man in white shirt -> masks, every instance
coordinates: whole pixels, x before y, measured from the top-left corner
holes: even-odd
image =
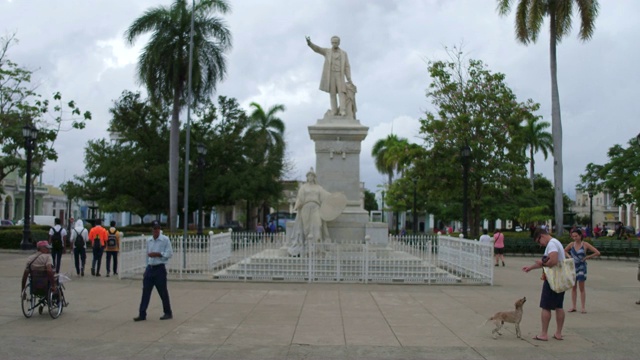
[[[543,285],[540,303],[542,311],[541,316],[542,328],[540,333],[533,338],[535,340],[544,341],[548,341],[548,329],[551,318],[551,310],[555,310],[557,328],[553,338],[557,340],[563,340],[562,331],[565,317],[565,313],[563,309],[564,292],[560,293],[553,292],[550,287],[548,282],[545,277]],[[564,248],[558,240],[550,236],[545,229],[539,228],[534,233],[534,241],[541,246],[545,246],[545,250],[543,258],[535,261],[533,265],[523,267],[522,270],[527,273],[534,269],[539,269],[545,267],[551,267],[555,266],[565,258]]]
[[[483,235],[480,236],[479,241],[482,243],[491,244],[493,240],[491,236],[488,235],[488,231],[487,229],[483,229]]]

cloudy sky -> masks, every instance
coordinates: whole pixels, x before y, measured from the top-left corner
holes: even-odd
[[[419,118],[433,107],[424,94],[430,80],[427,70],[427,61],[446,59],[445,47],[462,44],[468,57],[484,61],[492,71],[506,73],[506,81],[522,102],[530,97],[541,104],[539,115],[551,123],[548,35],[545,28],[536,44],[525,46],[516,41],[513,32],[514,16],[501,17],[496,13],[494,0],[231,0],[232,12],[224,17],[233,35],[233,49],[228,55],[228,78],[219,85],[217,94],[237,98],[246,110],[253,100],[265,107],[283,103],[287,109],[281,116],[285,123],[289,156],[295,167],[288,178],[302,179],[307,169],[315,164],[315,153],[306,128],[320,118],[329,106],[328,95],[318,90],[323,58],[307,48],[304,37],[309,36],[318,45],[329,48],[331,35],[340,35],[341,47],[349,53],[353,81],[358,87],[358,120],[370,129],[361,153],[361,180],[372,191],[387,178],[377,173],[370,155],[372,144],[392,132],[413,142],[419,142]],[[37,70],[34,77],[39,84],[38,92],[46,96],[60,90],[65,99],[74,99],[81,108],[92,112],[93,118],[85,130],[63,132],[55,146],[60,156],[59,162],[46,164],[44,182],[56,185],[83,173],[83,150],[87,139],[108,138],[109,108],[124,90],[141,90],[134,77],[136,60],[147,38],[142,38],[131,48],[124,43],[123,34],[132,21],[150,7],[170,4],[172,0],[0,0],[0,31],[2,35],[15,33],[20,42],[10,50],[9,57],[22,66]],[[634,0],[602,1],[594,38],[582,44],[575,31],[558,46],[558,68],[564,138],[564,191],[573,197],[579,177],[589,162],[605,163],[607,150],[614,144],[625,144],[640,131],[638,103],[640,76],[637,65],[640,52],[638,45],[640,1]],[[545,160],[539,155],[536,170],[553,180],[552,158]]]

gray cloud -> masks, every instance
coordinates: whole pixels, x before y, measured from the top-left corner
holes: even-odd
[[[296,165],[289,177],[299,179],[316,160],[307,128],[323,115],[328,106],[328,96],[317,89],[323,59],[307,48],[303,36],[309,36],[320,46],[329,46],[330,35],[340,35],[344,49],[349,53],[354,81],[358,87],[358,119],[371,130],[363,145],[361,159],[361,179],[371,191],[387,179],[375,170],[370,154],[372,143],[392,132],[418,143],[418,120],[426,109],[433,109],[424,94],[429,82],[426,61],[446,58],[444,47],[462,44],[469,57],[483,60],[492,71],[505,73],[509,84],[522,101],[531,98],[541,104],[540,116],[551,122],[548,34],[543,30],[538,43],[527,46],[517,43],[513,34],[513,15],[502,18],[496,14],[494,0],[423,1],[419,0],[377,0],[363,1],[313,0],[302,2],[290,0],[257,1],[240,0],[231,2],[233,12],[225,18],[233,34],[233,49],[228,56],[228,75],[216,94],[235,97],[246,107],[253,100],[267,107],[280,102],[288,108],[282,117],[287,126],[286,137],[290,159]],[[94,118],[85,130],[64,132],[55,146],[61,156],[58,163],[47,163],[45,181],[56,184],[84,172],[81,159],[85,140],[107,137],[108,109],[123,90],[140,90],[135,78],[135,52],[145,43],[142,38],[134,49],[124,46],[123,33],[133,20],[151,6],[170,5],[170,0],[104,1],[70,0],[59,2],[41,0],[23,1],[0,0],[0,32],[16,32],[21,43],[10,51],[12,60],[31,68],[40,68],[35,77],[41,84],[39,91],[46,96],[60,89],[66,99],[75,99],[82,109],[92,111]],[[579,176],[588,162],[605,163],[607,149],[615,144],[624,144],[640,130],[635,100],[638,96],[636,88],[640,80],[635,64],[639,50],[634,44],[640,28],[633,15],[640,13],[640,2],[629,0],[602,2],[593,41],[582,43],[574,30],[558,47],[559,86],[562,108],[564,140],[564,191],[572,195]],[[537,156],[537,171],[553,179],[552,160]]]

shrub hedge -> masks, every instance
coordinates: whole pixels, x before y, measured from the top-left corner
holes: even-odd
[[[20,249],[23,236],[23,226],[5,226],[0,228],[0,248],[5,249]],[[48,240],[48,233],[51,227],[40,225],[33,225],[31,228],[31,237],[34,244],[42,240]]]

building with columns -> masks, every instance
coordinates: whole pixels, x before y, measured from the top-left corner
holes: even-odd
[[[52,215],[61,218],[65,226],[71,209],[71,216],[78,218],[82,215],[80,205],[74,202],[70,205],[67,196],[58,188],[54,186],[43,184],[41,176],[33,185],[33,190],[32,215]],[[20,177],[17,172],[13,172],[3,179],[1,183],[4,193],[0,194],[0,219],[11,220],[15,223],[24,218],[25,204],[25,177]]]
[[[611,194],[607,192],[593,193],[590,200],[589,193],[577,189],[575,204],[573,209],[579,217],[589,216],[591,208],[591,201],[593,202],[593,223],[594,227],[598,224],[605,225],[608,229],[613,229],[616,223],[620,221],[625,225],[633,226],[637,230],[640,226],[640,214],[638,213],[636,204],[626,204],[622,206],[618,206],[614,205],[614,200]]]

